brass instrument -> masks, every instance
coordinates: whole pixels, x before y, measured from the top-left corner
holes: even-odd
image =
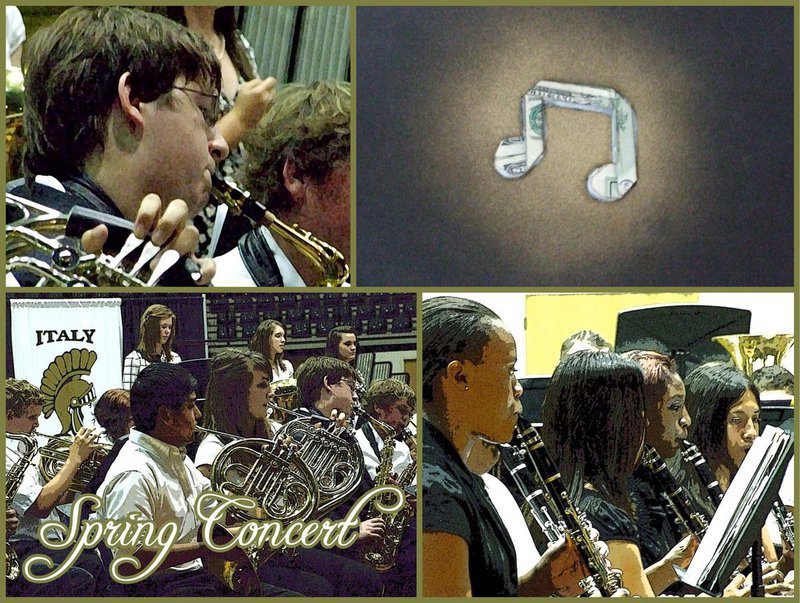
[[[390,534],[390,528],[397,513],[382,513],[377,506],[379,502],[385,505],[391,505],[390,494],[386,494],[378,499],[373,499],[365,513],[366,519],[382,518],[386,525],[386,531],[383,539],[372,545],[365,547],[363,554],[364,561],[378,572],[385,572],[395,565],[397,552],[403,535],[405,524],[396,524]],[[373,425],[383,441],[380,457],[380,461],[376,473],[375,486],[387,485],[392,474],[396,432],[391,426],[364,411],[363,416]]]
[[[213,181],[212,199],[218,204],[225,204],[234,215],[244,215],[255,224],[263,225],[298,250],[312,265],[319,274],[319,279],[312,286],[335,287],[342,286],[349,278],[349,268],[342,253],[327,243],[295,224],[290,226],[276,217],[262,204],[256,200],[252,199],[249,192],[241,190],[231,183],[214,176]]]
[[[556,511],[559,521],[559,529],[572,540],[576,547],[584,565],[588,569],[589,575],[578,583],[587,595],[598,592],[603,596],[611,596],[622,586],[619,578],[606,567],[605,560],[590,537],[588,521],[583,513],[572,503],[556,466],[545,449],[541,436],[533,425],[520,416],[512,442],[526,452],[524,461],[532,473],[537,471],[545,488],[545,495],[551,507]]]
[[[67,235],[68,216],[48,207],[6,192],[6,272],[21,271],[39,278],[37,286],[93,287],[104,286],[144,287],[149,285],[147,274],[150,270],[149,265],[125,267],[112,255],[102,252],[98,254],[85,254],[77,240]]]
[[[286,524],[307,519],[315,513],[318,505],[319,494],[314,477],[295,449],[272,440],[242,437],[198,426],[195,430],[201,433],[212,434],[230,439],[215,458],[211,468],[212,489],[230,496],[247,496],[260,502],[259,512],[256,517],[236,508],[229,511],[232,518],[241,521],[266,518]],[[246,564],[210,556],[206,562],[210,571],[233,591],[240,594],[255,595],[259,587],[258,568],[276,552],[272,549],[250,548],[244,552],[248,560]],[[225,533],[225,528],[217,526],[218,531]]]
[[[282,408],[293,410],[296,408],[297,400],[297,381],[293,378],[286,378],[272,383],[271,385],[275,406]],[[271,418],[278,422],[282,423],[286,421],[289,414],[272,407],[272,414]]]
[[[651,473],[658,490],[667,500],[670,507],[680,523],[687,531],[701,539],[709,524],[709,520],[696,506],[683,488],[679,485],[666,466],[665,462],[652,446],[646,445],[643,457],[642,463]]]
[[[361,449],[348,430],[337,427],[335,423],[327,418],[304,415],[294,410],[281,409],[298,418],[287,422],[276,433],[275,438],[279,440],[290,437],[299,444],[299,455],[314,475],[319,491],[319,503],[315,516],[319,517],[344,502],[358,486],[364,474],[364,461]],[[320,422],[323,426],[317,427]]]
[[[24,444],[24,450],[19,458],[7,473],[5,485],[6,491],[6,508],[10,507],[21,485],[26,470],[32,463],[38,451],[38,445],[35,438],[27,434],[18,434],[6,433],[6,440],[16,440]],[[7,541],[6,544],[6,579],[10,581],[18,580],[21,570],[18,556]]]
[[[70,447],[73,443],[74,437],[63,437],[46,435],[33,431],[34,435],[50,440],[40,449],[40,456],[39,469],[42,476],[49,483],[63,467],[69,457]],[[103,443],[101,448],[96,450],[81,464],[67,491],[78,494],[82,493],[95,475],[103,462],[108,455],[113,445]]]
[[[761,360],[767,366],[766,362],[770,355],[773,359],[773,365],[781,365],[787,351],[794,344],[794,335],[781,334],[770,337],[762,335],[739,334],[737,335],[723,335],[710,338],[724,347],[731,357],[736,367],[752,378],[754,370],[753,366],[754,360]]]

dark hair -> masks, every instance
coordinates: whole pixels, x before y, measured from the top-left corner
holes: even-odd
[[[334,358],[341,359],[338,347],[345,334],[354,334],[358,339],[358,335],[354,327],[343,325],[332,328],[328,333],[324,353],[324,355]],[[358,352],[352,363],[354,367],[358,356]]]
[[[286,327],[280,321],[272,319],[268,319],[259,324],[255,333],[249,344],[249,349],[264,355],[271,364],[273,354],[275,359],[275,363],[282,371],[286,369],[286,364],[283,359],[284,353],[273,353],[271,343],[271,338],[278,326],[286,332]]]
[[[542,408],[542,437],[549,453],[558,465],[573,500],[579,500],[585,483],[590,482],[602,496],[632,514],[633,510],[624,479],[634,471],[646,424],[644,412],[643,372],[636,363],[612,352],[581,351],[569,356],[558,365],[549,383]]]
[[[222,6],[215,9],[213,29],[224,36],[226,50],[234,65],[241,75],[247,80],[256,79],[258,75],[253,68],[244,45],[237,33],[238,29],[236,12],[237,8],[233,6]],[[152,12],[160,14],[186,27],[187,22],[183,6],[155,6],[149,8]]]
[[[718,363],[708,363],[697,367],[688,374],[685,380],[687,408],[693,420],[690,428],[689,437],[700,449],[710,463],[720,464],[727,456],[726,434],[727,414],[730,408],[748,391],[752,393],[760,407],[760,394],[753,382],[741,371],[729,365]]]
[[[135,426],[138,430],[149,434],[155,426],[159,407],[163,406],[175,410],[180,409],[188,400],[192,393],[197,394],[198,382],[186,369],[176,364],[164,363],[149,364],[138,375],[132,386],[130,395],[131,411]]]
[[[328,81],[310,84],[294,83],[285,85],[280,88],[272,105],[262,118],[257,128],[247,135],[248,162],[245,171],[245,185],[256,198],[269,199],[270,209],[278,212],[291,210],[295,202],[284,184],[284,163],[288,158],[294,165],[297,179],[306,178],[316,184],[324,184],[333,171],[336,163],[350,158],[350,129],[351,95],[349,82]]]
[[[298,407],[312,407],[320,400],[320,392],[324,385],[324,381],[327,376],[329,384],[339,383],[343,378],[356,379],[355,369],[348,363],[340,359],[327,356],[309,357],[297,369],[294,376],[297,380],[298,402]]]
[[[263,371],[271,381],[272,373],[269,361],[261,354],[250,350],[226,349],[214,356],[211,364],[204,408],[203,426],[212,429],[246,437],[271,437],[272,433],[266,421],[256,425],[256,433],[244,433],[244,427],[248,422],[248,391],[253,382],[255,371]]]
[[[793,375],[790,371],[779,365],[769,365],[753,371],[752,380],[756,387],[761,391],[779,390],[788,394],[792,394],[794,389],[794,379]]]
[[[111,389],[102,394],[95,404],[94,411],[94,415],[97,423],[103,427],[110,438],[115,441],[129,433],[129,426],[131,418],[130,395],[130,391],[123,389]]]
[[[365,395],[365,408],[368,413],[372,414],[376,408],[383,410],[389,410],[397,401],[406,399],[411,407],[416,407],[416,395],[412,388],[400,380],[394,379],[384,379],[375,381],[371,384]]]
[[[126,71],[131,73],[132,94],[142,101],[153,102],[171,91],[177,77],[183,75],[187,80],[210,84],[219,89],[221,77],[219,64],[208,46],[200,36],[159,15],[122,7],[72,7],[61,14],[54,23],[36,32],[26,46],[24,55],[25,87],[24,129],[27,139],[24,155],[24,172],[29,180],[40,173],[62,178],[83,170],[87,159],[106,144],[107,121],[118,94],[118,80]]]
[[[560,359],[562,360],[567,356],[570,349],[576,342],[584,342],[591,345],[597,349],[604,348],[612,349],[611,344],[599,334],[591,330],[581,330],[569,336],[562,344],[560,354]]]
[[[41,390],[27,381],[13,378],[7,378],[5,390],[6,398],[6,411],[11,413],[15,417],[22,417],[27,407],[31,405],[43,406],[45,402],[44,396]]]
[[[623,353],[622,356],[637,363],[643,371],[644,377],[644,389],[646,407],[656,407],[662,402],[669,386],[676,378],[678,370],[674,359],[657,352],[641,350],[634,350]]]
[[[485,347],[499,326],[499,317],[492,310],[477,302],[463,298],[442,296],[424,300],[422,304],[423,344],[423,401],[427,404],[433,401],[435,385],[441,377],[441,373],[452,360],[478,362],[482,359]]]
[[[140,320],[140,339],[136,349],[146,361],[153,363],[161,361],[161,354],[156,352],[156,347],[160,342],[160,322],[164,319],[171,318],[173,322],[171,333],[166,343],[162,345],[162,350],[167,362],[172,362],[172,345],[174,341],[177,328],[177,321],[175,313],[165,305],[153,304],[146,308]]]

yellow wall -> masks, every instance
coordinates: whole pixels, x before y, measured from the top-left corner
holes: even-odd
[[[655,294],[625,293],[571,294],[530,294],[526,299],[526,375],[550,375],[558,362],[562,342],[573,333],[585,329],[595,331],[614,344],[618,312],[640,307],[667,304],[686,304],[698,302],[698,294],[659,293]]]

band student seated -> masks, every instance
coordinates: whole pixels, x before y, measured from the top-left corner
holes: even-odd
[[[249,344],[250,349],[263,355],[268,359],[271,369],[273,382],[292,378],[294,374],[294,368],[291,362],[284,358],[284,352],[286,344],[286,326],[278,320],[268,319],[259,324],[254,335]]]
[[[547,549],[528,574],[518,576],[514,546],[503,521],[487,493],[483,482],[464,462],[481,438],[504,444],[510,440],[521,408],[519,401],[523,391],[515,375],[516,347],[514,339],[494,312],[479,303],[461,298],[442,296],[423,301],[423,402],[425,414],[423,421],[423,522],[424,596],[546,596],[557,592],[564,595],[580,595],[579,581],[583,579],[580,556],[572,540],[562,540]]]
[[[72,500],[74,494],[68,491],[81,465],[99,447],[98,434],[83,426],[69,448],[67,460],[52,480],[46,482],[38,468],[40,457],[38,451],[24,472],[16,494],[11,502],[11,508],[19,519],[15,532],[7,534],[9,543],[17,555],[21,566],[25,559],[34,554],[44,554],[58,564],[62,563],[72,550],[52,550],[42,545],[37,534],[40,523],[45,520],[61,521],[56,511],[56,505],[65,504]],[[104,596],[107,585],[107,573],[96,551],[85,551],[63,577],[47,583],[31,583],[22,572],[16,580],[6,582],[8,596],[68,596],[78,592],[86,596]],[[6,379],[6,476],[22,457],[23,445],[20,440],[9,437],[13,434],[30,434],[37,429],[44,401],[41,391],[25,380]],[[32,570],[35,575],[48,574],[53,570],[36,564]],[[47,537],[57,541],[56,531],[51,530]],[[11,484],[6,483],[7,491]]]
[[[208,201],[216,163],[228,155],[228,145],[215,128],[219,110],[220,66],[211,49],[200,36],[162,16],[120,7],[73,7],[63,12],[53,24],[38,31],[28,43],[24,57],[25,85],[24,129],[27,139],[24,157],[25,180],[9,183],[7,191],[65,213],[77,205],[132,221],[138,238],[149,234],[153,244],[177,250],[182,256],[193,253],[198,244],[198,230],[186,224]],[[105,225],[83,232],[82,247],[91,254],[100,251],[109,235]],[[210,282],[214,270],[213,261],[202,259],[200,284]]]
[[[258,125],[245,139],[248,156],[243,183],[253,198],[264,203],[269,200],[268,208],[280,219],[288,224],[296,223],[342,253],[345,263],[350,263],[350,127],[351,95],[349,82],[319,81],[308,84],[292,83],[282,86]],[[218,271],[213,283],[217,286],[274,286],[280,284],[287,286],[313,285],[318,278],[296,247],[274,238],[268,229],[260,226],[240,238],[238,248],[217,258]],[[252,261],[262,255],[262,262]]]
[[[411,446],[414,446],[414,457],[416,445],[413,438],[401,439],[407,429],[411,415],[416,405],[416,395],[410,387],[401,381],[394,379],[386,379],[373,382],[367,392],[364,401],[366,413],[389,425],[394,431],[394,436],[398,441],[394,442],[392,469],[393,475],[400,475],[413,460]],[[371,478],[375,479],[380,462],[386,434],[380,433],[370,421],[365,421],[361,428],[356,431],[356,437],[364,454],[365,466]]]
[[[128,596],[232,596],[233,592],[209,573],[202,560],[216,556],[247,563],[243,551],[236,546],[227,553],[214,553],[198,540],[199,522],[193,509],[198,495],[210,489],[210,484],[181,449],[193,440],[197,421],[202,417],[195,403],[197,382],[184,368],[174,364],[156,363],[147,367],[140,373],[131,390],[131,411],[135,426],[130,432],[128,440],[110,467],[97,493],[102,500],[96,516],[103,520],[123,520],[132,512],[155,522],[156,531],[169,522],[173,522],[180,528],[176,544],[167,555],[158,572],[143,581],[121,588]],[[135,555],[145,567],[156,552],[143,548],[136,551],[120,547],[111,551],[115,555]],[[262,595],[270,596],[299,595],[290,591],[261,582]]]
[[[169,307],[159,304],[154,304],[147,307],[141,317],[139,331],[140,335],[137,347],[126,356],[123,363],[122,380],[122,388],[129,390],[142,369],[152,363],[157,362],[180,363],[181,359],[178,353],[173,350],[173,346],[177,332],[176,315]]]
[[[319,418],[321,427],[331,420],[341,427],[347,426],[353,413],[353,405],[359,401],[354,391],[355,375],[354,368],[342,360],[325,356],[309,358],[297,367],[295,374],[297,381],[297,402],[300,412],[314,418]],[[360,522],[358,542],[348,549],[335,549],[337,555],[361,562],[360,544],[367,541],[374,542],[384,538],[385,523],[380,517]],[[350,585],[351,592],[364,596],[378,596],[383,593],[384,587],[380,576],[371,568],[361,563],[357,563],[361,570],[361,577]],[[343,518],[352,504],[375,485],[365,470],[359,485],[348,499],[327,515],[332,518]],[[346,431],[340,434],[342,438],[353,438]]]

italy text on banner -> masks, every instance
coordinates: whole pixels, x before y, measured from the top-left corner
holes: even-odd
[[[46,434],[76,433],[81,425],[94,426],[93,406],[97,397],[107,390],[121,386],[122,341],[121,300],[117,298],[103,299],[51,299],[11,300],[11,345],[14,356],[14,376],[26,380],[42,389],[45,400],[39,431]]]

